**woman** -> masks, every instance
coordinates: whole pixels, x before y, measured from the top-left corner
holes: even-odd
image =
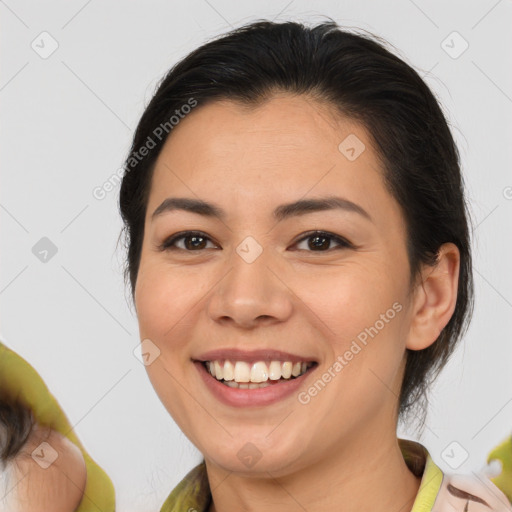
[[[262,22],[251,24],[199,47],[169,71],[140,119],[126,163],[119,199],[128,252],[126,272],[137,313],[147,373],[164,406],[205,459],[172,492],[162,510],[230,511],[235,510],[383,510],[512,510],[504,494],[488,480],[470,480],[443,475],[423,446],[396,438],[397,421],[418,417],[424,423],[427,387],[449,358],[469,321],[472,302],[471,257],[465,199],[457,149],[440,107],[419,75],[374,38],[341,31],[333,21],[309,29],[298,23]]]

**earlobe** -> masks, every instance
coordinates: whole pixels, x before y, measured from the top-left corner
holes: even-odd
[[[437,262],[434,266],[427,266],[423,269],[414,294],[413,314],[411,320],[411,324],[406,346],[409,350],[421,350],[429,346],[436,341],[443,329],[448,323],[456,307],[460,262],[460,253],[456,245],[452,243],[445,243],[439,248]]]

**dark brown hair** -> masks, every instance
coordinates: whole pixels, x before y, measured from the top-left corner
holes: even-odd
[[[467,207],[456,145],[439,104],[429,88],[414,69],[386,48],[386,43],[377,37],[343,30],[332,20],[310,28],[295,22],[276,23],[267,21],[258,21],[234,30],[199,47],[171,68],[158,85],[156,92],[146,108],[136,129],[120,189],[119,206],[124,225],[123,233],[127,255],[125,279],[130,282],[133,301],[144,233],[144,221],[155,162],[171,128],[162,138],[155,137],[155,129],[164,125],[193,98],[200,106],[221,99],[238,101],[249,106],[257,106],[278,91],[294,94],[309,94],[331,105],[333,112],[360,122],[369,132],[383,164],[385,180],[391,194],[400,205],[406,224],[411,283],[416,279],[422,264],[435,265],[441,244],[452,241],[460,251],[460,268],[456,309],[435,343],[421,351],[407,351],[407,360],[399,401],[400,418],[408,411],[421,413],[420,424],[425,422],[428,387],[448,360],[468,324],[473,305],[473,287]],[[142,159],[138,152],[150,139],[155,145]]]
[[[0,396],[0,462],[4,464],[15,458],[19,453],[28,440],[35,424],[35,420],[32,411],[19,401],[12,401]]]

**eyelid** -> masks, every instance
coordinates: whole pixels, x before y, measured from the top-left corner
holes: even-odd
[[[164,240],[157,248],[162,251],[178,249],[182,251],[191,253],[196,252],[202,252],[202,250],[194,251],[178,248],[174,244],[178,241],[188,237],[197,236],[205,239],[215,244],[211,237],[202,231],[194,230],[186,230],[174,234]],[[334,242],[338,244],[338,248],[356,249],[357,247],[344,237],[335,234],[328,231],[317,229],[302,233],[300,238],[293,242],[292,247],[316,235],[331,239]],[[336,249],[336,248],[330,248],[324,251],[306,251],[304,252],[319,253],[328,253]]]
[[[160,244],[158,245],[158,249],[162,251],[177,249],[174,245],[177,241],[188,237],[197,236],[208,240],[214,243],[210,236],[205,233],[201,231],[195,230],[186,230],[174,234],[167,238]],[[179,249],[185,252],[189,252],[191,253],[196,251],[190,251]],[[201,252],[200,250],[196,252]]]
[[[302,234],[300,239],[296,240],[292,245],[296,245],[301,242],[316,235],[321,236],[332,239],[333,242],[338,243],[339,247],[344,248],[350,248],[354,249],[357,247],[345,238],[339,235],[323,230],[312,230],[303,234]],[[333,250],[332,248],[325,251],[305,251],[308,252],[322,252],[327,253]]]

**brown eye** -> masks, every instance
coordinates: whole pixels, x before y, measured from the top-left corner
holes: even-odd
[[[169,251],[180,250],[188,252],[196,252],[208,249],[207,244],[211,243],[214,248],[218,248],[211,240],[208,236],[201,232],[193,231],[188,231],[175,234],[164,241],[159,248],[163,251]],[[350,248],[355,248],[352,244],[345,239],[337,235],[331,233],[320,231],[314,231],[301,239],[295,245],[302,243],[307,242],[307,248],[299,248],[299,250],[305,250],[309,252],[326,252],[337,249]],[[338,246],[331,247],[332,243]]]
[[[209,240],[211,242],[210,238],[200,232],[189,231],[176,234],[164,241],[160,248],[162,250],[170,250],[181,249],[190,252],[204,250]],[[178,246],[177,242],[180,242],[183,241],[182,246]]]
[[[311,252],[326,252],[333,249],[353,248],[352,244],[343,238],[328,232],[316,231],[299,240],[298,244],[307,241],[307,248],[298,250],[308,250]],[[331,248],[330,246],[332,242],[336,243],[338,247]]]

